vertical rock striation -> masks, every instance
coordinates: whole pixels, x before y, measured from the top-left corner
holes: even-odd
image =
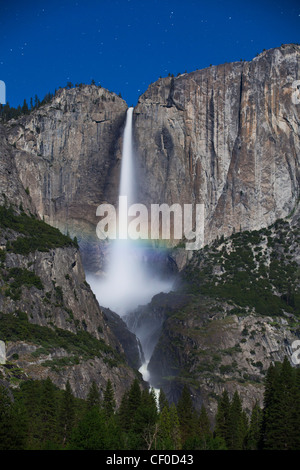
[[[285,45],[264,52],[249,62],[227,63],[175,77],[164,78],[151,85],[145,94],[141,96],[135,110],[135,138],[140,167],[140,192],[143,203],[204,203],[206,214],[206,242],[211,241],[219,235],[229,235],[234,231],[260,229],[289,214],[298,200],[299,184],[299,163],[300,145],[299,138],[300,106],[292,102],[293,82],[299,78],[300,47],[296,45]]]
[[[20,179],[24,187],[29,189],[32,202],[39,216],[52,225],[77,237],[83,249],[83,262],[96,257],[99,263],[99,246],[95,241],[96,235],[95,228],[97,223],[96,210],[97,206],[105,201],[112,203],[116,201],[118,194],[120,143],[124,121],[126,116],[127,104],[116,95],[102,88],[91,85],[69,89],[60,89],[51,102],[16,121],[10,121],[6,127],[7,138],[14,151],[14,159]]]

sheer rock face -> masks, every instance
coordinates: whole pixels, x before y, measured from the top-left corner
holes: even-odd
[[[90,254],[92,241],[92,257],[101,255],[100,249],[97,245],[95,228],[99,219],[95,216],[98,205],[106,201],[114,204],[118,196],[119,162],[121,157],[120,144],[127,107],[126,103],[116,95],[104,89],[91,85],[68,90],[64,89],[59,90],[51,102],[16,121],[9,122],[7,128],[8,141],[14,149],[14,158],[19,177],[24,187],[29,189],[31,199],[39,216],[51,225],[55,226],[77,238]]]
[[[139,185],[139,202],[147,204],[156,203],[204,203],[206,212],[205,227],[206,243],[220,235],[229,235],[235,230],[252,230],[267,226],[278,218],[284,217],[293,210],[298,199],[300,145],[299,140],[300,105],[292,102],[293,82],[299,79],[300,47],[295,45],[287,45],[263,53],[251,61],[220,65],[178,76],[164,78],[153,84],[140,99],[134,111],[134,134],[136,149],[136,180]],[[95,228],[97,223],[96,207],[103,202],[115,203],[118,195],[122,135],[127,109],[126,103],[114,94],[92,85],[68,90],[62,89],[58,91],[52,101],[31,113],[0,127],[0,203],[7,201],[18,208],[21,204],[26,213],[35,213],[49,223],[79,239],[84,266],[101,266],[106,250],[97,243]],[[31,256],[27,259],[13,255],[7,258],[10,267],[26,267],[28,262],[47,288],[55,294],[52,280],[62,287],[67,308],[72,310],[76,320],[85,321],[88,331],[117,348],[123,349],[110,330],[89,288],[85,292],[84,275],[79,253],[69,248]],[[114,384],[119,398],[134,374],[127,367],[111,368],[100,358],[71,366],[66,374],[57,374],[55,379],[61,386],[69,378],[76,390],[77,396],[84,396],[90,383],[94,379],[102,388],[109,377]],[[43,300],[44,293],[40,295],[33,289],[24,292],[19,305],[9,303],[9,299],[2,299],[1,310],[8,313],[19,307],[23,312],[31,304],[31,321],[45,326],[52,320],[46,316],[47,305]],[[62,308],[56,307],[51,314],[54,325],[73,331],[74,323]],[[52,371],[34,363],[29,373],[37,377]],[[182,252],[177,255],[181,268],[185,265],[187,257]],[[235,343],[234,331],[230,329],[228,347]],[[77,294],[78,304],[74,293],[69,286],[73,283]],[[75,260],[78,268],[67,271]],[[104,330],[100,335],[98,325]],[[199,341],[197,348],[204,347]],[[72,281],[65,278],[68,273]]]
[[[136,148],[136,180],[138,184],[138,202],[146,204],[156,203],[205,204],[205,241],[210,242],[219,235],[229,235],[234,231],[259,229],[286,215],[293,209],[298,198],[300,144],[299,140],[300,104],[293,103],[293,82],[299,79],[300,46],[285,45],[264,52],[249,62],[227,63],[187,74],[159,79],[140,98],[134,112],[133,128]],[[92,85],[68,90],[59,90],[51,102],[17,121],[12,121],[7,127],[8,141],[11,145],[19,178],[25,188],[29,188],[32,201],[39,215],[51,224],[78,237],[85,263],[94,258],[100,267],[104,249],[96,243],[96,207],[103,202],[116,203],[118,195],[122,134],[128,106],[122,99],[104,89]]]
[[[80,241],[89,245],[89,231],[95,234],[96,208],[104,200],[112,200],[118,195],[118,146],[127,107],[125,102],[106,90],[91,86],[67,90],[59,90],[52,101],[29,115],[0,126],[0,204],[14,207],[16,212],[32,213],[73,236],[82,234]],[[16,300],[7,295],[0,295],[0,311],[4,314],[14,314],[17,310],[26,313],[30,322],[42,327],[63,329],[75,334],[81,330],[85,330],[108,347],[101,357],[90,358],[80,357],[78,364],[72,364],[72,354],[65,350],[53,347],[52,353],[31,356],[40,347],[30,342],[10,341],[1,337],[6,342],[8,359],[23,369],[25,379],[29,377],[40,379],[50,376],[54,383],[62,387],[69,381],[76,396],[85,398],[93,379],[100,389],[104,391],[108,378],[112,382],[118,404],[123,394],[130,386],[136,375],[126,361],[123,347],[109,326],[98,303],[85,278],[81,255],[75,247],[64,247],[42,252],[37,251],[25,256],[11,252],[6,253],[5,263],[2,267],[5,271],[14,268],[31,270],[41,281],[44,289],[23,286],[20,298]],[[1,230],[0,239],[1,249],[5,251],[7,242],[16,239],[20,234],[10,230]],[[67,366],[59,366],[57,371],[51,364],[65,358]],[[0,283],[3,294],[8,282],[0,277]],[[115,358],[111,351],[115,351],[120,358]],[[95,256],[92,245],[89,251]],[[108,181],[116,181],[108,187]],[[5,378],[8,371],[2,370]],[[49,366],[44,365],[45,361],[49,361]]]
[[[300,144],[299,139],[300,105],[293,103],[293,82],[299,79],[300,46],[288,45],[264,52],[250,62],[240,62],[214,66],[188,74],[160,79],[142,95],[135,109],[134,132],[140,167],[140,192],[143,203],[205,203],[205,238],[208,243],[218,235],[229,235],[235,230],[252,230],[267,226],[279,218],[286,216],[294,207],[298,197]]]
[[[8,203],[13,205],[18,208],[19,208],[22,203],[23,211],[35,213],[35,208],[26,191],[26,187],[24,187],[18,173],[14,156],[15,154],[15,148],[10,145],[7,139],[6,128],[0,124],[0,204],[4,205]]]
[[[44,346],[48,333],[42,334],[42,329],[33,337],[23,341],[0,335],[0,342],[4,341],[7,351],[7,360],[15,366],[21,368],[24,378],[46,379],[48,375],[56,385],[63,388],[69,379],[74,395],[85,399],[94,380],[102,394],[109,378],[112,383],[118,405],[124,393],[130,386],[136,375],[126,359],[124,348],[110,327],[89,285],[86,281],[80,254],[75,246],[52,249],[44,252],[37,251],[24,255],[9,251],[6,252],[5,261],[1,263],[0,276],[0,315],[16,315],[16,311],[26,314],[30,323],[44,327],[46,332],[50,330],[65,330],[74,334],[73,341],[77,346],[75,353],[70,346]],[[25,270],[35,275],[40,280],[42,287],[23,284],[19,296],[6,293],[15,275],[8,276],[11,269]],[[97,355],[84,349],[83,339],[80,335],[84,330],[99,341],[99,351]],[[0,239],[1,250],[5,250],[6,243],[15,240],[18,234],[11,230],[1,230]],[[133,342],[132,353],[138,355],[137,345]],[[9,370],[2,369],[3,376],[8,378]]]
[[[196,318],[192,315],[187,315],[186,320],[166,319],[160,338],[152,356],[149,366],[153,385],[158,388],[163,388],[170,401],[177,401],[182,390],[182,376],[177,379],[176,375],[185,370],[185,377],[189,377],[190,390],[196,407],[200,409],[203,402],[212,418],[217,410],[217,398],[226,389],[231,397],[236,389],[240,393],[245,408],[251,411],[256,401],[263,407],[264,386],[265,374],[271,362],[278,361],[283,361],[285,356],[289,356],[293,353],[292,344],[297,338],[296,332],[291,331],[286,319],[278,317],[264,317],[250,314],[244,318],[233,315],[216,314],[214,318],[207,321],[204,314]]]

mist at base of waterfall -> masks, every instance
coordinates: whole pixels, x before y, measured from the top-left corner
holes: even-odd
[[[119,315],[123,316],[134,310],[140,305],[145,305],[149,303],[154,295],[162,292],[165,293],[172,291],[173,279],[161,277],[159,272],[154,272],[153,268],[150,269],[143,255],[143,251],[136,248],[135,243],[128,240],[116,240],[113,245],[112,249],[111,258],[108,264],[108,269],[106,274],[100,277],[94,274],[87,274],[87,280],[91,287],[100,305],[113,311]]]

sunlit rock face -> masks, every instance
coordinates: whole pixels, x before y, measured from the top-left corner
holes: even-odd
[[[149,204],[153,202],[182,203],[204,203],[206,214],[206,241],[211,241],[219,235],[229,235],[234,231],[259,229],[288,214],[294,207],[298,197],[299,181],[299,123],[300,105],[293,103],[293,82],[299,79],[300,46],[295,45],[284,46],[264,52],[249,62],[227,63],[175,77],[162,78],[150,86],[140,98],[135,110],[134,135],[140,161],[140,193],[142,202]]]

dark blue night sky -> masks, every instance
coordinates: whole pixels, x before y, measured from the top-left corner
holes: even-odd
[[[22,105],[25,97],[27,101],[36,94],[42,99],[46,93],[51,92],[70,81],[74,83],[90,83],[92,79],[106,88],[122,95],[129,105],[135,105],[139,96],[146,90],[149,84],[162,76],[187,72],[213,65],[242,59],[250,60],[262,50],[279,46],[283,43],[300,43],[300,2],[289,0],[232,1],[162,0],[52,0],[0,1],[0,79],[6,82],[7,101],[13,106]]]

